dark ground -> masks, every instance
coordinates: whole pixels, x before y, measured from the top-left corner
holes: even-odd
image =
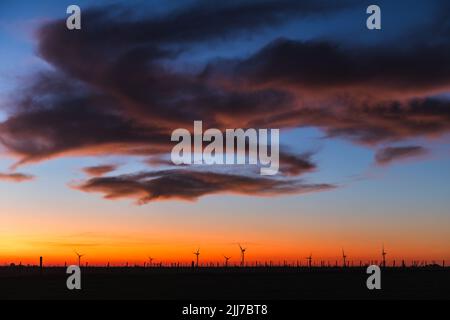
[[[42,275],[38,267],[0,267],[0,299],[159,299],[230,300],[249,299],[253,300],[292,299],[450,299],[450,268],[390,268],[382,269],[381,281],[383,289],[369,291],[366,286],[367,275],[364,268],[280,268],[200,268],[196,270],[188,268],[179,269],[175,268],[82,268],[82,291],[69,291],[66,287],[67,275],[64,268],[44,268]]]

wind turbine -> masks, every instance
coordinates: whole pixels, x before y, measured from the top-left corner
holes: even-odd
[[[155,259],[151,257],[147,258],[149,259],[149,265],[151,268],[152,265],[152,261]]]
[[[347,256],[345,254],[344,249],[342,249],[343,264],[343,267],[346,267],[347,266],[346,261]]]
[[[386,260],[385,258],[387,254],[387,252],[385,252],[384,245],[383,243],[382,248],[382,253],[383,261],[382,263],[384,268],[386,265]]]
[[[228,267],[228,262],[230,258],[231,260],[231,257],[228,257],[224,255],[225,261],[225,267]]]
[[[241,266],[244,267],[245,265],[245,254],[246,248],[243,248],[239,243],[239,245],[241,252]]]
[[[195,255],[196,255],[196,267],[200,266],[199,265],[199,261],[200,249],[198,248],[196,252],[192,253]]]
[[[85,254],[79,254],[79,253],[75,251],[75,252],[78,257],[78,266],[81,267],[81,257],[85,256],[83,255]]]
[[[308,265],[310,269],[312,265],[312,254],[311,254],[307,257],[306,258],[308,261]]]

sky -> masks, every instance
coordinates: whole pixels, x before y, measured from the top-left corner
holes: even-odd
[[[223,255],[232,256],[230,263],[239,263],[239,243],[247,248],[246,261],[303,262],[311,253],[315,262],[340,260],[343,247],[350,261],[380,260],[383,243],[390,261],[413,260],[441,261],[450,259],[450,134],[450,9],[447,1],[376,1],[381,9],[382,30],[367,30],[367,1],[231,1],[224,3],[196,1],[87,1],[16,1],[0,3],[0,264],[37,264],[41,255],[48,264],[76,263],[75,251],[83,253],[90,264],[143,264],[150,256],[160,262],[190,262],[200,247],[202,263],[223,261]],[[193,129],[193,120],[202,120],[205,128],[280,128],[280,172],[275,176],[259,176],[252,166],[175,166],[168,161],[172,146],[171,132],[178,128]],[[80,5],[82,30],[66,29],[66,7],[71,4]]]

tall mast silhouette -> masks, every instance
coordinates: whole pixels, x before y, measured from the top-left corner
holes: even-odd
[[[196,255],[196,267],[200,266],[199,265],[199,260],[200,250],[198,247],[198,249],[195,253],[194,251],[194,255]]]
[[[345,252],[343,248],[342,250],[343,263],[343,267],[346,267],[347,266],[346,261],[347,255],[346,257]]]
[[[243,248],[239,243],[239,247],[241,252],[241,266],[244,267],[245,265],[245,254],[246,248]]]
[[[312,253],[307,257],[306,258],[308,261],[308,265],[310,269],[312,265]]]
[[[385,260],[387,253],[386,251],[385,253],[384,245],[383,243],[382,248],[382,263],[383,267],[386,267],[386,258]]]

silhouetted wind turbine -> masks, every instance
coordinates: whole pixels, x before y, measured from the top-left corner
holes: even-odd
[[[232,257],[228,257],[224,255],[225,261],[225,267],[229,266],[228,265],[229,258],[230,260],[231,258]]]
[[[152,262],[154,259],[155,258],[149,257],[149,265],[152,266]]]
[[[386,265],[386,260],[385,258],[387,254],[387,252],[385,252],[384,245],[383,243],[382,247],[382,251],[383,263],[383,267],[387,266]]]
[[[75,252],[78,257],[78,266],[81,267],[81,257],[85,256],[83,255],[85,254],[79,254],[79,253],[75,251]]]
[[[311,268],[312,262],[312,254],[311,254],[307,257],[305,258],[308,260],[308,264],[309,268]]]
[[[199,247],[198,250],[192,254],[196,255],[196,267],[200,266],[199,265],[199,257],[200,253],[199,249],[200,251]]]
[[[239,243],[239,245],[241,252],[241,266],[245,266],[245,254],[246,248],[243,248]]]
[[[345,254],[344,249],[342,249],[343,264],[343,267],[346,267],[347,266],[346,261],[347,256]]]

